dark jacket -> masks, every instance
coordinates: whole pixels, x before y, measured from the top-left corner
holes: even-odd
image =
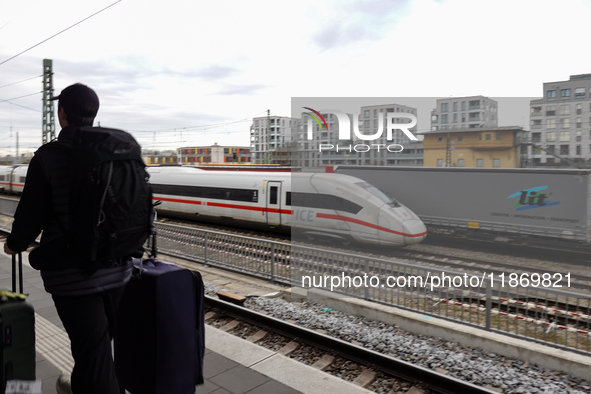
[[[64,295],[60,291],[66,284],[69,294],[91,293],[122,285],[128,280],[131,272],[131,262],[125,262],[120,266],[100,269],[90,277],[84,272],[88,262],[80,260],[69,248],[64,232],[72,225],[72,216],[70,200],[70,182],[72,171],[76,166],[68,149],[64,149],[61,144],[48,143],[37,150],[29,166],[24,189],[14,217],[12,231],[7,240],[8,247],[15,251],[24,251],[43,230],[40,246],[31,252],[29,259],[32,267],[42,271],[46,290],[51,293]],[[64,142],[71,141],[76,127],[69,126],[62,129],[57,140]],[[63,283],[66,278],[68,283]]]

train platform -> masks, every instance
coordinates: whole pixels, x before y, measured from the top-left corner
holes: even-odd
[[[320,393],[358,394],[371,392],[360,387],[251,343],[206,325],[206,349],[204,363],[204,372],[205,384],[197,387],[194,394],[311,394]],[[71,354],[69,340],[57,313],[50,294],[45,291],[39,272],[28,266],[28,255],[23,253],[23,266],[24,292],[29,295],[27,300],[35,307],[36,319],[36,379],[42,381],[42,394],[56,394],[55,382],[62,371],[71,371],[74,364]],[[11,289],[12,284],[11,257],[1,252],[0,257],[0,288]],[[233,285],[244,291],[257,291],[256,287],[245,288],[243,284],[234,281]],[[204,279],[218,280],[218,277],[205,274]]]

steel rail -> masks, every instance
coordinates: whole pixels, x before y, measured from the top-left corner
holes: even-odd
[[[419,366],[388,356],[306,328],[298,326],[276,318],[224,301],[206,295],[205,300],[205,306],[220,310],[227,314],[260,327],[268,327],[272,331],[291,338],[300,340],[315,347],[337,353],[343,357],[365,365],[369,365],[387,374],[415,384],[424,385],[434,393],[449,394],[465,393],[484,394],[496,394],[496,392]]]

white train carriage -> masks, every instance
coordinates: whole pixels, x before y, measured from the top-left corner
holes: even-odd
[[[26,176],[28,169],[28,165],[10,165],[8,166],[0,166],[0,190],[5,193],[14,193],[18,194],[22,193],[24,187]]]
[[[163,202],[157,208],[161,214],[178,217],[252,227],[270,227],[285,231],[295,231],[310,237],[327,237],[376,244],[401,246],[421,242],[426,236],[426,228],[420,219],[407,208],[371,185],[357,178],[338,174],[311,173],[213,172],[184,167],[150,167],[149,171],[154,192],[154,199]]]

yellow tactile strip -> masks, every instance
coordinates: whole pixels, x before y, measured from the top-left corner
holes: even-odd
[[[71,372],[73,368],[74,364],[70,348],[70,342],[66,332],[55,325],[38,314],[35,314],[36,324],[36,351],[57,368],[62,371],[67,372]]]

